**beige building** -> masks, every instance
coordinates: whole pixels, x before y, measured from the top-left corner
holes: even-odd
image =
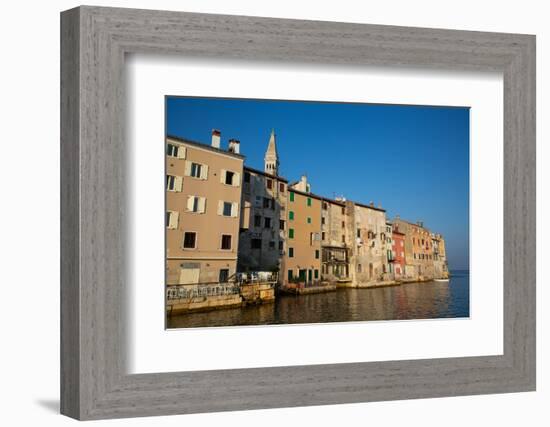
[[[277,175],[279,162],[276,147],[276,136],[272,131],[265,157],[264,172],[248,167],[244,167],[244,174],[241,203],[242,208],[237,270],[240,272],[257,271],[281,271],[283,255],[285,249],[286,229],[287,180]]]
[[[353,284],[359,286],[371,283],[392,280],[393,277],[390,271],[388,256],[388,247],[391,251],[391,227],[389,233],[386,221],[386,214],[385,210],[372,204],[367,205],[355,202],[348,201],[346,205],[349,214],[349,234],[354,237],[351,247],[350,256]]]
[[[321,232],[322,266],[321,273],[323,281],[336,282],[341,283],[351,281],[350,276],[349,254],[352,238],[348,234],[348,220],[346,212],[346,205],[345,201],[322,198],[321,221]]]
[[[405,273],[406,278],[414,280],[429,280],[435,277],[433,257],[433,246],[430,231],[424,227],[423,222],[412,223],[396,217],[393,221],[393,226],[400,232],[405,234],[404,242],[405,242]]]
[[[239,154],[239,142],[231,140],[227,151],[220,149],[220,132],[213,130],[211,146],[184,139],[167,136],[166,141],[166,274],[168,285],[208,283],[226,283],[236,272],[239,231],[241,194],[244,157]]]
[[[295,281],[310,283],[318,282],[321,278],[321,209],[322,199],[314,194],[303,192],[289,186],[287,194],[287,240],[285,253],[283,261],[283,273],[281,283],[286,284]]]
[[[445,245],[445,241],[442,235],[435,233],[431,234],[433,249],[434,277],[437,278],[448,278],[449,274],[447,264]]]

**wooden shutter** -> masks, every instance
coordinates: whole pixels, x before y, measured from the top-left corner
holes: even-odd
[[[185,161],[185,168],[184,172],[185,176],[191,176],[191,170],[192,162],[188,161]]]
[[[225,184],[226,175],[227,171],[225,169],[221,169],[220,176],[220,182],[223,184]]]
[[[223,215],[224,200],[223,202],[223,200],[219,200],[218,203],[218,208],[217,212],[219,216]]]
[[[175,176],[174,189],[174,191],[179,192],[183,191],[182,190],[183,182],[183,178],[180,176]]]
[[[175,211],[170,211],[169,223],[168,228],[171,229],[177,229],[178,227],[179,216],[179,212]]]
[[[234,173],[233,182],[233,186],[237,187],[241,186],[240,185],[241,176],[240,173],[236,172]]]
[[[179,147],[178,145],[178,156],[176,156],[180,159],[185,159],[186,157],[186,147],[180,145]]]
[[[198,210],[200,213],[204,213],[205,211],[206,202],[206,198],[204,197],[200,197],[199,199]]]
[[[233,217],[237,217],[238,215],[238,203],[234,202],[232,203],[231,216]]]
[[[187,201],[187,211],[193,212],[194,204],[195,196],[188,196]]]
[[[208,165],[204,165],[203,163],[201,170],[201,174],[200,178],[204,180],[206,180],[208,176]]]

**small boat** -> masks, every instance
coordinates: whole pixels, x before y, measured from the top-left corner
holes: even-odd
[[[449,282],[449,279],[434,279],[434,281],[439,282]]]

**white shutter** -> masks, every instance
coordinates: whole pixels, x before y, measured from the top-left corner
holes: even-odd
[[[193,211],[195,196],[188,196],[187,203],[187,211]]]
[[[208,165],[204,165],[203,163],[201,170],[201,179],[206,180],[208,177]]]
[[[179,212],[174,211],[170,211],[169,224],[168,228],[171,229],[176,229],[178,228]]]
[[[203,213],[205,212],[206,198],[204,197],[200,197],[199,200],[198,207],[198,211],[199,213]]]
[[[237,217],[238,215],[238,203],[234,202],[232,203],[231,216],[233,217]]]
[[[184,172],[185,176],[191,176],[191,170],[192,162],[189,161],[185,161],[185,170]]]
[[[186,157],[186,147],[180,145],[179,147],[178,145],[178,156],[176,156],[180,159],[185,159]]]
[[[220,181],[223,185],[225,183],[226,175],[227,171],[225,169],[221,169],[220,176]]]
[[[218,205],[218,215],[223,215],[224,200],[223,202],[223,200],[219,200]]]
[[[182,191],[183,179],[181,176],[175,176],[174,191],[179,192],[181,192]]]
[[[233,186],[238,187],[240,186],[241,178],[239,177],[241,177],[240,173],[236,172],[235,173],[233,179]]]

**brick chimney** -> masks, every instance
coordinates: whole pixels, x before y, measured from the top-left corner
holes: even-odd
[[[235,139],[230,139],[229,142],[228,147],[228,151],[234,153],[239,154],[240,152],[240,141]]]
[[[215,129],[213,129],[212,132],[212,139],[211,143],[212,147],[220,149],[221,132],[219,130]]]

